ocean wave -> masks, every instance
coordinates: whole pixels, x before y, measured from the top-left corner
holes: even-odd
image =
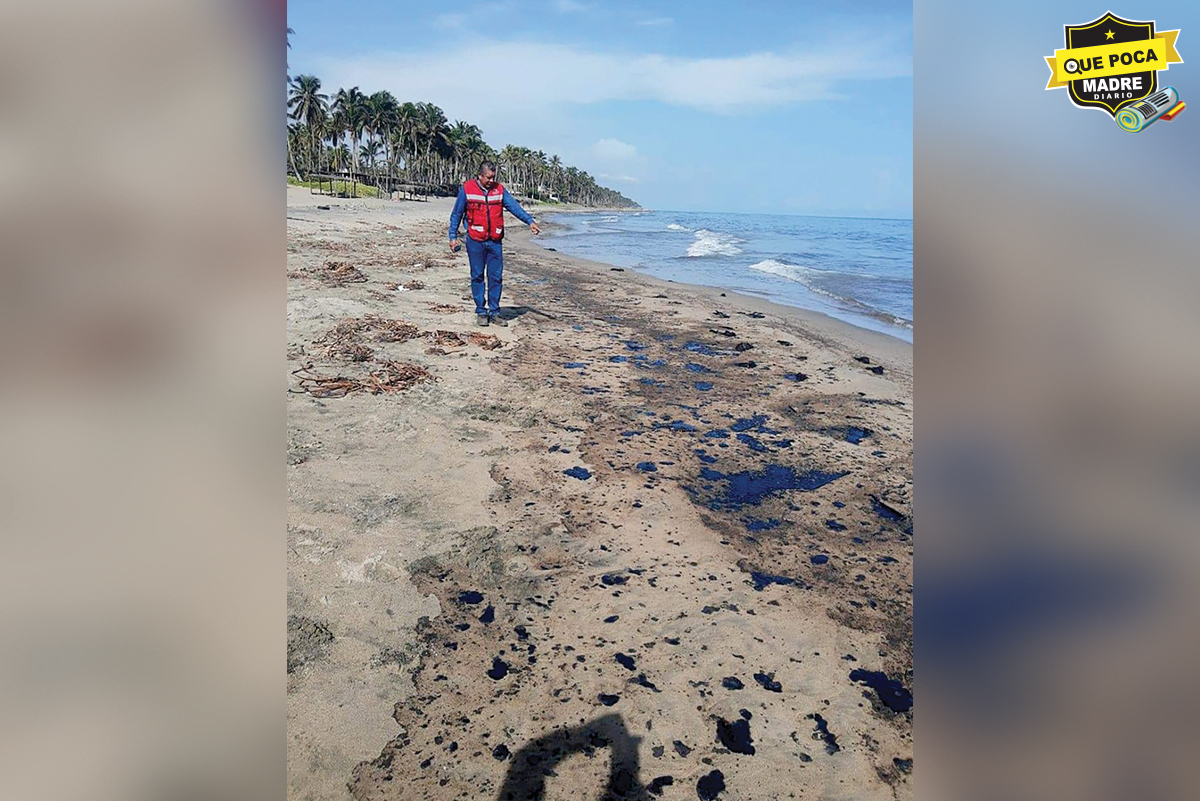
[[[802,282],[801,273],[802,268],[800,266],[773,259],[768,259],[749,265],[749,269],[774,275],[798,282]]]
[[[689,231],[692,229],[689,229],[684,226],[675,223],[671,223],[666,226],[668,230],[677,231]]]
[[[778,276],[801,284],[812,293],[823,296],[846,308],[889,324],[908,329],[913,329],[913,321],[875,307],[858,298],[847,296],[819,285],[820,276],[840,275],[838,271],[814,269],[773,259],[767,259],[748,266],[750,269]]]
[[[706,229],[700,229],[694,233],[695,240],[687,249],[687,257],[726,256],[739,255],[742,251],[737,245],[745,241],[729,235],[713,232]]]
[[[813,268],[775,259],[768,259],[749,265],[749,269],[771,274],[807,285],[806,277],[821,275],[840,275],[839,271]]]

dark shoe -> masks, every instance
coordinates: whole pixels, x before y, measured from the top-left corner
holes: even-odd
[[[507,327],[508,323],[505,319],[496,314],[490,316],[491,323],[502,327]]]
[[[489,319],[487,315],[477,315],[477,325],[481,327],[488,326],[489,324]]]

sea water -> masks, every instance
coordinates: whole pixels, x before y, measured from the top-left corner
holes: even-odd
[[[544,214],[549,230],[534,241],[565,253],[631,269],[664,279],[726,289],[824,313],[850,323],[913,341],[912,220],[905,219],[844,218],[751,214],[643,211],[614,213]]]

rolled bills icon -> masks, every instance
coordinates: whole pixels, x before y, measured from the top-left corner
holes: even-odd
[[[1185,104],[1180,101],[1177,91],[1172,87],[1165,87],[1148,97],[1122,109],[1116,116],[1117,123],[1125,131],[1135,133],[1141,131],[1159,119],[1171,120],[1182,110]]]

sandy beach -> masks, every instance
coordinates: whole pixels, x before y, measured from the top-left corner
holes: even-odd
[[[445,243],[451,198],[422,203],[335,199],[288,187],[288,795],[292,799],[912,798],[912,348],[907,343],[812,313],[714,289],[666,282],[544,250],[513,220],[507,238],[503,310],[510,326],[476,328],[464,252],[451,255]]]

